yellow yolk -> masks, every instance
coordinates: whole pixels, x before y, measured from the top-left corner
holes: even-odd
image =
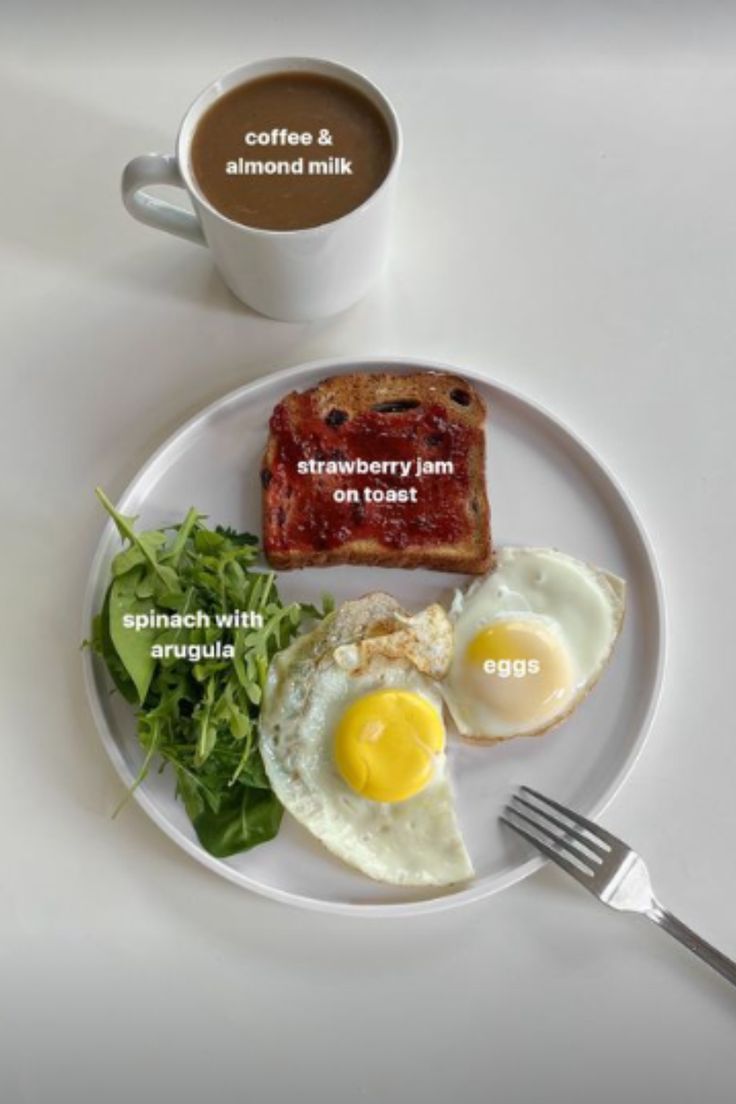
[[[470,668],[473,687],[499,719],[505,722],[531,729],[558,714],[574,688],[574,674],[570,658],[562,642],[543,622],[532,619],[496,620],[476,634],[467,647],[465,659]]]
[[[358,794],[373,801],[394,802],[405,800],[422,790],[430,781],[434,772],[435,757],[443,750],[445,735],[441,715],[435,707],[419,694],[403,690],[378,690],[359,698],[343,713],[335,733],[334,754],[337,767],[344,780]]]

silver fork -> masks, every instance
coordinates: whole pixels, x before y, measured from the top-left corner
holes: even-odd
[[[700,937],[661,905],[654,896],[648,870],[642,858],[614,835],[570,809],[526,786],[520,786],[520,794],[513,796],[500,818],[502,822],[526,839],[605,904],[614,909],[642,914],[667,932],[736,986],[736,963]]]

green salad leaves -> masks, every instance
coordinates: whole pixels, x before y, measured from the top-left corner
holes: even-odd
[[[100,611],[93,621],[91,647],[104,661],[119,693],[136,708],[139,739],[146,756],[133,789],[145,778],[154,760],[173,767],[180,796],[201,843],[209,853],[222,858],[275,837],[283,811],[269,784],[258,749],[258,716],[268,666],[273,655],[288,644],[305,620],[324,616],[332,604],[326,596],[321,610],[297,603],[282,605],[273,573],[251,569],[259,551],[256,537],[220,527],[206,528],[206,516],[191,508],[180,525],[137,533],[134,518],[122,516],[98,487],[96,494],[116,525],[125,546],[111,562],[111,579]],[[247,611],[255,625],[238,626],[237,611]]]

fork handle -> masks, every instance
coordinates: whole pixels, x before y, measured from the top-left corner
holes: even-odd
[[[651,920],[704,961],[732,984],[736,987],[736,963],[702,938],[666,909],[656,903],[646,914]]]

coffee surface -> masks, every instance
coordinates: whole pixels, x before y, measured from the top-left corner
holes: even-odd
[[[317,226],[338,219],[363,203],[380,185],[390,169],[394,147],[386,121],[376,106],[361,92],[332,77],[297,71],[264,76],[236,87],[217,100],[203,115],[194,134],[191,150],[192,170],[200,190],[220,213],[244,225],[273,230],[294,230]]]

